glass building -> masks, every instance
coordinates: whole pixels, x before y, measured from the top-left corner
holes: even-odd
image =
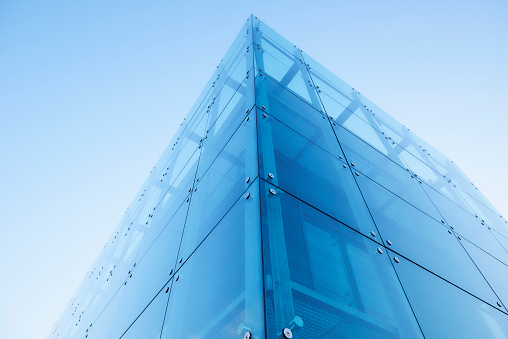
[[[451,161],[255,17],[250,17],[129,208],[48,338],[258,338],[508,338],[508,223],[452,161]]]

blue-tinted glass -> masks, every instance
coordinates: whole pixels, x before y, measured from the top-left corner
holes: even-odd
[[[421,180],[434,187],[444,184],[445,180],[441,174],[431,167],[429,167],[427,162],[419,156],[415,156],[414,154],[409,152],[398,144],[394,145],[395,150],[399,155],[399,157],[403,162],[407,168],[408,168]]]
[[[474,212],[459,194],[455,188],[443,178],[443,180],[432,184],[426,185],[422,185],[423,188],[434,203],[434,205],[438,206],[440,200],[444,197],[459,207],[466,212],[470,214],[474,215]],[[430,185],[433,189],[429,189]]]
[[[503,218],[498,214],[488,208],[484,205],[461,190],[457,188],[457,190],[481,221],[495,229],[498,232],[504,235],[504,236],[508,236],[508,226]]]
[[[212,105],[210,112],[210,117],[207,129],[207,136],[212,129],[218,129],[225,127],[224,123],[231,119],[231,115],[238,115],[243,116],[247,110],[254,106],[254,78],[252,75],[252,68],[248,74],[243,76],[239,85],[227,90],[229,96],[232,89],[235,92],[230,96],[223,97],[225,93],[221,92],[215,100],[220,101],[220,105]]]
[[[238,51],[238,56],[224,71],[224,72],[219,75],[214,87],[214,99],[216,100],[218,96],[223,90],[225,93],[228,88],[231,89],[236,90],[240,85],[253,68],[253,57],[252,44],[244,47]]]
[[[507,315],[434,275],[403,258],[398,257],[399,263],[395,263],[395,268],[425,336],[429,338],[507,338],[508,328],[508,320]],[[397,256],[393,252],[389,252],[392,258]]]
[[[508,305],[508,289],[506,288],[508,280],[508,266],[499,261],[474,245],[466,240],[462,240],[462,244],[482,273],[489,282],[495,292],[503,305]]]
[[[315,107],[298,96],[294,93],[283,86],[280,85],[270,77],[266,76],[259,76],[256,77],[256,105],[261,108],[265,107],[269,113],[272,102],[275,101],[277,105],[281,105],[302,113],[307,111],[311,108],[323,114],[323,111]]]
[[[508,274],[508,224],[465,174],[449,159],[252,15],[247,21],[133,201],[51,333],[50,338],[248,338],[282,338],[283,328],[290,328],[294,338],[508,338],[507,284]]]
[[[258,57],[257,68],[259,75],[268,76],[280,85],[290,90],[295,93],[304,100],[310,103],[317,109],[322,109],[322,107],[313,85],[309,77],[305,66],[301,60],[285,53],[282,50],[268,46],[269,47],[257,48],[258,56],[262,57],[262,63]]]
[[[129,275],[128,272],[133,266],[128,266],[125,261],[121,261],[120,264],[108,272],[104,272],[107,276],[106,280],[99,288],[97,292],[92,295],[83,315],[86,317],[84,323],[95,323],[100,313],[102,318],[101,322],[101,330],[95,330],[99,333],[108,333],[110,329],[124,292],[124,284]],[[105,317],[101,315],[105,313]]]
[[[275,100],[270,103],[270,110],[263,110],[263,112],[269,113],[271,117],[276,119],[302,136],[333,155],[343,158],[343,154],[331,127],[328,118],[324,115],[308,107],[308,110],[295,110]]]
[[[491,230],[491,231],[494,236],[502,246],[504,249],[508,251],[508,239],[498,232],[494,230]]]
[[[355,134],[359,137],[382,153],[388,155],[393,153],[391,143],[381,132],[374,128],[356,115],[352,113],[347,114],[340,114],[342,115],[333,121],[333,122],[347,129]],[[397,159],[395,155],[393,159]],[[395,160],[393,161],[400,162]]]
[[[374,230],[374,226],[366,208],[357,186],[346,164],[337,157],[327,152],[269,115],[258,111],[258,125],[260,148],[260,175],[274,184],[300,199],[308,203],[349,226],[367,234]]]
[[[264,338],[263,321],[263,301],[261,259],[261,240],[259,216],[259,195],[256,181],[246,193],[250,193],[249,198],[241,197],[227,214],[178,271],[175,276],[161,338],[243,338],[246,331],[252,332],[254,338]]]
[[[327,114],[334,120],[343,119],[343,116],[349,116],[358,106],[357,102],[346,99],[340,92],[333,96],[328,94],[324,92],[318,87],[316,87],[318,91],[320,99]]]
[[[389,137],[394,138],[396,142],[403,139],[403,135],[409,130],[403,125],[397,121],[368,99],[366,98],[358,92],[356,92],[357,94],[355,98],[366,110],[370,111],[381,127],[383,132],[385,132]]]
[[[362,141],[340,127],[341,126],[333,126],[345,155],[350,165],[357,171],[364,174],[376,182],[432,217],[438,221],[441,217],[432,203],[418,183],[407,170],[404,169],[366,144]]]
[[[126,284],[121,288],[125,289],[121,303],[115,319],[114,325],[111,331],[111,337],[118,338],[135,319],[152,299],[163,287],[170,278],[170,270],[173,269],[176,261],[184,225],[187,214],[188,203],[184,202],[174,216],[163,228],[158,236],[145,253],[140,254],[135,267],[127,272],[126,279]]]
[[[300,58],[299,50],[293,46],[288,49],[283,48],[275,41],[271,39],[275,34],[267,37],[266,33],[262,31],[256,30],[254,39],[255,45],[255,61],[257,74],[257,78],[261,80],[267,77],[282,87],[291,91],[296,94],[315,108],[320,111],[323,109],[315,88],[304,63]]]
[[[242,28],[230,47],[221,61],[217,68],[218,70],[217,72],[219,76],[221,76],[228,73],[228,70],[232,69],[238,62],[238,58],[240,58],[243,53],[244,49],[248,46],[252,44],[252,23],[249,18]]]
[[[209,127],[203,143],[203,150],[201,154],[199,165],[198,177],[202,176],[238,128],[245,119],[252,106],[248,105],[245,95],[238,91],[231,99],[231,100],[217,119],[216,119],[211,127]],[[252,81],[252,79],[246,81]]]
[[[379,148],[383,145],[380,143],[378,150],[383,149],[384,153],[379,152],[342,127],[332,124],[340,144],[349,162],[355,164],[355,166],[358,170],[367,175],[371,172],[375,173],[379,167],[380,168],[394,169],[390,171],[386,170],[384,171],[389,173],[393,171],[396,173],[400,171],[397,166],[402,169],[404,165],[395,154],[388,152],[386,148]]]
[[[253,20],[254,36],[255,42],[263,46],[270,45],[274,48],[280,49],[286,51],[284,52],[295,57],[300,58],[300,53],[297,47],[285,39],[272,29],[261,21],[255,16]]]
[[[256,125],[255,118],[244,121],[212,164],[199,180],[195,186],[181,247],[180,257],[186,259],[209,232],[221,219],[257,176],[257,163]],[[246,180],[247,176],[251,179]]]
[[[264,253],[266,310],[268,338],[275,338],[284,327],[293,327],[293,338],[414,338],[421,337],[420,331],[387,256],[378,252],[379,245],[272,185],[262,182],[260,190],[262,198],[263,249]],[[270,193],[270,189],[274,190],[275,194]]]
[[[484,300],[492,304],[497,302],[497,298],[485,280],[453,234],[451,230],[428,216],[406,202],[364,176],[360,174],[357,178],[363,194],[381,236],[385,242],[386,246],[436,274]]]
[[[185,217],[188,206],[187,199],[190,198],[190,193],[184,192],[188,194],[181,200],[179,204],[165,198],[156,206],[155,210],[150,211],[147,217],[148,223],[135,232],[141,237],[139,246],[137,253],[137,262],[141,258],[167,225],[171,221],[175,218],[179,218],[183,215],[183,222],[185,222]]]
[[[162,188],[165,193],[164,195],[160,197],[158,203],[153,207],[159,208],[157,207],[163,204],[177,204],[182,201],[184,197],[188,194],[189,190],[193,185],[200,154],[200,146],[194,150],[191,156],[183,166],[181,171],[178,174],[169,176],[169,171],[167,179],[163,179],[163,183]],[[144,213],[143,217],[147,217],[149,215]],[[153,208],[150,204],[149,208],[153,210]]]
[[[481,224],[480,219],[467,212],[440,194],[423,184],[423,187],[441,214],[444,220],[454,231],[456,233],[468,240],[492,255],[507,263],[508,263],[508,254],[496,241],[496,240],[487,226]]]
[[[91,338],[97,337],[108,338],[109,333],[111,329],[112,325],[122,299],[123,294],[125,290],[124,288],[119,288],[113,296],[111,300],[106,304],[104,309],[102,309],[95,313],[91,321],[87,319],[87,323],[84,327],[84,333],[77,333],[76,337],[80,337],[87,336]],[[88,326],[88,321],[91,323]],[[71,332],[71,338],[73,335]]]
[[[165,286],[159,293],[143,311],[136,320],[120,338],[125,339],[159,339],[161,334],[164,317],[168,301],[169,293],[165,292],[167,287]],[[112,338],[119,338],[117,337],[109,336]]]
[[[313,81],[318,88],[325,91],[337,101],[346,107],[349,105],[349,101],[353,100],[357,97],[356,92],[350,86],[326,69],[304,52],[302,52],[303,59],[307,65]]]

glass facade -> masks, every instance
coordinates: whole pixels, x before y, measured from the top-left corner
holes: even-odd
[[[250,16],[121,221],[60,318],[48,338],[351,338],[508,338],[508,224],[454,163],[255,17]]]

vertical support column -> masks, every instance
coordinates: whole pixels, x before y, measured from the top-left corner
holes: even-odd
[[[267,226],[262,228],[268,230],[268,234],[264,234],[264,237],[268,237],[269,249],[263,251],[265,256],[269,251],[270,257],[264,259],[264,277],[265,294],[273,292],[276,332],[281,333],[284,328],[288,327],[290,322],[295,318],[294,310],[286,246],[280,199],[281,192],[275,195],[260,189],[260,195],[269,195],[261,201],[271,200],[271,204],[261,205],[265,210]],[[271,128],[268,116],[264,116],[257,112],[256,116],[258,131],[259,172],[260,176],[268,175],[267,171],[275,175],[271,182],[276,186],[279,173],[277,174]],[[256,105],[269,113],[268,97],[266,86],[262,73],[255,77]],[[254,50],[256,73],[264,66],[262,49],[257,48],[261,44],[259,23],[253,17],[253,28]],[[266,271],[267,261],[270,263],[271,271]]]
[[[244,216],[245,234],[244,241],[245,259],[245,323],[239,325],[238,334],[243,335],[247,332],[251,332],[251,338],[261,339],[265,332],[264,327],[263,293],[261,293],[262,285],[261,223],[259,213],[259,185],[255,182],[258,172],[257,126],[255,116],[255,109],[252,109],[250,115],[248,111],[243,123],[249,130],[245,152],[245,171],[246,175],[245,182],[246,191],[245,198],[246,199]],[[248,72],[245,81],[246,85],[245,92],[246,107],[252,107],[255,101],[254,72]],[[254,65],[254,60],[252,48],[250,43],[247,47],[247,52],[252,54],[252,58],[246,58],[246,67],[247,71],[253,69]],[[253,41],[253,15],[247,20],[250,20],[250,26],[247,32],[248,37]]]

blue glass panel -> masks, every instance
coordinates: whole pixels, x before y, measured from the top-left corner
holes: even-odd
[[[445,184],[445,180],[441,174],[431,167],[428,166],[428,162],[425,162],[425,160],[418,156],[416,156],[397,144],[394,145],[395,150],[406,166],[408,168],[421,180],[434,187],[438,187]]]
[[[167,287],[165,286],[143,311],[135,321],[120,338],[125,339],[159,339],[161,335],[162,327],[163,322],[168,301],[169,293],[165,292]],[[119,338],[116,336],[110,336],[110,338]]]
[[[441,220],[439,214],[430,200],[418,183],[409,172],[401,167],[366,144],[362,141],[340,127],[341,126],[333,126],[345,155],[350,165],[357,171],[364,174],[376,182],[437,220]]]
[[[126,283],[121,289],[125,289],[119,309],[116,315],[114,324],[110,336],[117,339],[135,319],[158,292],[160,291],[170,278],[170,271],[174,268],[176,261],[185,221],[187,214],[188,202],[184,202],[171,220],[165,226],[155,240],[148,249],[146,253],[140,254],[135,267],[127,273],[127,278]]]
[[[508,289],[506,288],[508,280],[508,266],[499,261],[474,245],[466,240],[462,240],[462,244],[480,270],[494,290],[499,298],[502,305],[508,305]],[[497,303],[493,306],[499,306]],[[505,306],[503,310],[507,310]]]
[[[255,59],[256,69],[258,74],[257,78],[261,79],[267,76],[282,87],[291,91],[299,96],[320,111],[323,109],[316,90],[304,64],[300,57],[300,51],[294,46],[285,46],[290,48],[288,49],[284,48],[272,39],[276,34],[270,34],[270,37],[264,32],[257,27],[254,38],[255,46]]]
[[[165,193],[159,200],[155,208],[163,204],[177,204],[182,201],[192,187],[195,178],[200,152],[200,146],[194,150],[191,156],[183,166],[181,171],[177,174],[172,173],[170,177],[170,171],[167,172],[167,179],[163,179],[163,183],[162,188]],[[143,216],[145,217],[149,214],[145,214]],[[152,206],[148,206],[152,209]]]
[[[246,331],[252,332],[254,338],[264,338],[263,319],[263,298],[260,243],[259,200],[258,186],[256,181],[246,193],[250,193],[249,198],[241,197],[234,206],[179,270],[175,277],[163,330],[162,338],[243,338]]]
[[[386,147],[381,143],[377,144],[377,148],[371,145],[375,144],[371,139],[371,144],[369,145],[358,138],[352,133],[343,128],[332,123],[335,133],[344,152],[350,163],[353,163],[358,170],[367,175],[371,172],[375,173],[378,168],[394,168],[395,173],[399,172],[397,166],[403,169],[404,165],[400,160],[396,154],[392,152],[390,147]],[[391,171],[386,170],[384,171],[390,173]]]
[[[355,93],[359,94],[354,98],[369,111],[370,111],[375,118],[378,122],[382,129],[389,137],[394,138],[396,142],[400,141],[408,130],[404,125],[397,121],[368,99],[366,98],[358,92]]]
[[[302,52],[303,59],[307,65],[313,81],[318,88],[325,91],[330,95],[338,102],[347,107],[349,103],[357,98],[357,92],[347,84],[317,62],[306,53]]]
[[[305,66],[301,60],[287,54],[281,53],[281,51],[270,47],[258,48],[257,50],[259,57],[257,63],[257,68],[259,75],[268,76],[280,85],[288,89],[296,94],[304,100],[310,103],[317,109],[322,110],[322,106],[315,89],[309,77]]]
[[[489,225],[497,231],[505,236],[508,236],[508,226],[503,218],[498,214],[488,208],[484,205],[461,190],[457,188],[457,190],[481,221],[485,224]]]
[[[361,174],[357,179],[380,234],[386,245],[396,252],[471,293],[492,304],[496,303],[498,299],[451,231],[441,223],[436,221]]]
[[[338,158],[324,150],[269,115],[258,111],[260,152],[260,176],[300,199],[312,205],[331,216],[353,228],[357,229],[365,234],[370,234],[375,228],[356,184],[347,165]]]
[[[508,251],[508,239],[502,235],[498,232],[494,230],[491,230],[491,231],[494,236],[502,246],[504,249]]]
[[[217,68],[218,75],[222,75],[234,66],[231,65],[236,65],[239,57],[243,54],[243,50],[248,46],[252,44],[252,23],[250,17],[242,28],[230,47],[223,58],[219,64]]]
[[[93,319],[89,326],[85,326],[84,333],[79,333],[82,334],[76,337],[87,336],[91,338],[107,338],[112,326],[115,317],[122,299],[123,293],[125,289],[120,288],[103,310],[95,313]]]
[[[328,94],[324,92],[317,86],[316,86],[322,103],[325,111],[332,119],[340,119],[343,115],[347,116],[355,110],[358,105],[355,101],[351,101],[340,94],[333,96]]]
[[[256,125],[255,119],[245,120],[209,168],[203,175],[195,186],[189,210],[189,216],[187,220],[181,246],[180,257],[187,258],[196,247],[231,207],[238,198],[257,176],[257,158]],[[251,178],[246,182],[247,177]]]
[[[190,193],[186,192],[187,196],[183,198],[179,204],[174,201],[169,202],[170,200],[163,199],[155,209],[149,212],[148,217],[149,222],[140,229],[135,231],[137,233],[141,236],[139,248],[137,252],[137,262],[145,254],[147,250],[168,224],[171,221],[175,218],[179,218],[182,214],[185,216],[189,204],[185,201],[190,197]],[[184,217],[183,221],[186,221]]]
[[[129,275],[128,272],[134,266],[127,266],[123,260],[117,267],[113,266],[113,270],[106,273],[107,277],[105,282],[101,285],[97,292],[90,299],[89,303],[86,307],[84,315],[86,315],[86,323],[90,322],[95,324],[95,322],[99,314],[106,312],[107,316],[104,316],[102,320],[101,330],[97,330],[97,333],[108,333],[110,329],[116,313],[124,291],[123,287]]]
[[[283,124],[325,150],[329,153],[343,159],[343,154],[331,127],[328,118],[324,115],[310,108],[304,111],[300,110],[297,111],[275,100],[270,103],[270,111],[264,110],[262,111],[270,114],[270,116],[276,119]]]
[[[508,254],[496,241],[496,240],[487,226],[483,225],[479,219],[458,206],[437,192],[425,185],[423,187],[441,214],[444,220],[454,231],[454,232],[467,239],[492,255],[507,263],[508,263]]]
[[[485,303],[403,258],[398,256],[399,263],[395,263],[395,268],[425,336],[429,338],[507,338],[508,328],[507,315],[499,311]],[[393,252],[389,252],[392,258],[396,256]]]
[[[256,76],[256,105],[261,108],[265,107],[264,109],[270,112],[272,102],[275,101],[276,105],[288,107],[294,111],[303,112],[307,112],[311,108],[323,114],[323,111],[314,107],[310,104],[273,80],[273,79],[268,76]]]
[[[253,68],[253,59],[252,44],[242,49],[237,61],[236,59],[234,64],[230,65],[223,73],[219,75],[215,85],[214,98],[217,99],[217,96],[224,90],[228,88],[235,90],[237,89],[251,71]]]
[[[201,177],[223,148],[241,124],[246,118],[246,116],[252,107],[248,102],[245,91],[241,91],[239,89],[219,116],[214,122],[212,126],[208,128],[203,144],[203,150],[200,157],[199,166],[198,177]],[[252,82],[252,78],[245,81]]]
[[[456,189],[448,182],[447,182],[445,177],[444,180],[435,183],[431,185],[422,185],[423,188],[434,203],[437,206],[440,200],[444,197],[468,213],[474,215],[474,212],[464,200],[458,193]],[[429,186],[430,186],[434,189],[430,189]]]
[[[263,47],[269,45],[275,48],[282,49],[286,53],[295,57],[300,58],[300,53],[297,47],[287,40],[285,39],[272,29],[256,17],[253,18],[253,24],[256,44],[257,43],[263,46]]]
[[[293,329],[293,338],[417,338],[422,336],[387,256],[378,251],[379,245],[270,184],[262,182],[260,190],[262,199],[263,249],[264,254],[267,333],[269,338],[276,338],[285,326]]]
[[[361,160],[362,157],[368,159],[368,154],[383,163],[388,163],[388,158],[392,161],[390,166],[396,164],[401,167],[406,168],[405,164],[401,160],[398,153],[392,148],[389,142],[382,134],[363,122],[363,121],[357,118],[352,123],[347,125],[349,131],[337,125],[337,121],[333,121],[332,125],[339,141],[347,156],[348,155],[346,149],[348,149],[351,157],[355,157],[356,162],[369,162],[369,160]],[[362,142],[358,137],[362,138],[366,142]],[[378,152],[374,152],[375,148]]]

